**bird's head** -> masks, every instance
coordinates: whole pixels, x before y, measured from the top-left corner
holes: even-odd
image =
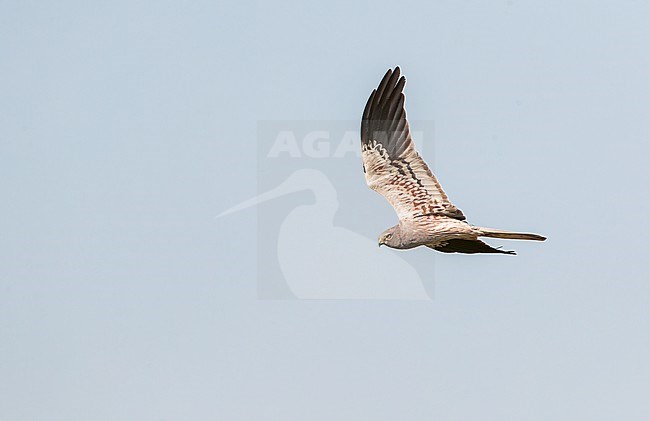
[[[392,248],[401,248],[401,238],[400,234],[399,225],[395,226],[390,228],[385,231],[379,236],[378,243],[379,246],[385,245]]]

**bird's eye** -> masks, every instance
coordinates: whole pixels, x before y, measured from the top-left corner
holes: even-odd
[[[388,233],[390,234],[387,234],[385,238],[387,239],[385,240],[389,240],[392,236],[392,234]]]

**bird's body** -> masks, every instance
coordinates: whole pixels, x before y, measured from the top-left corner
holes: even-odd
[[[514,252],[494,248],[481,241],[478,237],[488,237],[544,241],[545,237],[535,234],[521,233],[473,226],[466,222],[464,213],[451,203],[438,181],[416,150],[411,137],[405,109],[403,89],[406,82],[398,67],[394,71],[389,69],[377,89],[373,91],[364,110],[361,127],[361,133],[363,168],[368,186],[386,198],[398,215],[399,223],[385,231],[379,238],[379,244],[399,249],[408,249],[420,246],[426,246],[445,253],[491,253],[514,254]]]
[[[427,215],[416,219],[401,221],[395,226],[390,228],[383,234],[384,240],[382,243],[397,248],[404,249],[408,249],[420,246],[428,246],[433,248],[447,241],[458,238],[468,238],[477,235],[473,231],[473,227],[467,223],[449,218],[432,215]],[[385,239],[386,234],[391,234],[389,239]]]

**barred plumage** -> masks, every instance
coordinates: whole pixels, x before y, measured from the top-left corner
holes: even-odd
[[[424,245],[443,252],[476,253],[494,253],[515,254],[512,252],[493,248],[479,240],[480,236],[544,241],[544,237],[534,234],[517,233],[472,226],[465,222],[465,217],[461,210],[452,204],[436,178],[416,150],[412,140],[404,106],[405,98],[403,92],[406,80],[397,66],[394,70],[388,70],[377,88],[371,94],[365,107],[361,124],[361,135],[363,168],[368,186],[385,197],[395,210],[400,220],[399,224],[386,231],[380,236],[379,243],[395,248],[405,249]]]

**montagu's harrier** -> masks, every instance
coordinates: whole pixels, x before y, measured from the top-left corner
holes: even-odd
[[[406,82],[405,78],[400,76],[400,70],[398,66],[393,70],[388,70],[377,88],[371,94],[364,111],[361,126],[361,133],[363,168],[368,186],[386,198],[398,215],[399,223],[381,234],[378,244],[398,249],[408,249],[420,246],[426,246],[444,253],[492,253],[515,254],[515,252],[494,248],[480,240],[479,237],[543,241],[547,238],[540,235],[473,226],[466,222],[464,214],[452,204],[436,178],[415,149],[410,133],[404,105],[405,98],[402,92]]]

